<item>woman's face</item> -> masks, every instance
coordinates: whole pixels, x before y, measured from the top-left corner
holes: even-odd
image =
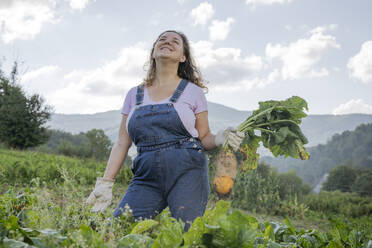
[[[158,58],[165,59],[170,59],[176,62],[184,62],[186,59],[183,49],[183,43],[182,39],[180,35],[174,32],[167,32],[163,34],[162,34],[156,42],[154,47],[153,58],[158,59]]]

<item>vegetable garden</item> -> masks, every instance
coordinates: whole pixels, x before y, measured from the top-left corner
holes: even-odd
[[[346,225],[338,221],[333,222],[326,231],[320,231],[313,228],[296,228],[287,217],[284,221],[259,220],[252,215],[244,213],[236,207],[232,207],[228,201],[216,201],[217,196],[212,194],[208,209],[203,217],[197,218],[187,233],[183,231],[183,223],[171,218],[168,210],[163,211],[156,219],[135,222],[129,210],[118,219],[112,219],[112,209],[120,199],[131,176],[130,169],[126,167],[121,169],[119,176],[120,182],[114,186],[114,203],[108,211],[98,214],[90,213],[90,207],[83,203],[91,190],[95,178],[103,172],[105,164],[96,162],[92,160],[80,160],[66,157],[30,152],[13,151],[0,149],[0,189],[2,194],[0,198],[0,247],[372,247],[370,228],[365,230]],[[242,183],[236,181],[232,197],[239,192],[236,188]]]

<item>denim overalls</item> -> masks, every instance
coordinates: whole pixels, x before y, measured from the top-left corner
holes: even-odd
[[[131,208],[136,219],[145,218],[153,218],[165,208],[169,206],[172,216],[185,222],[187,231],[190,222],[204,213],[210,192],[208,178],[208,163],[204,149],[199,139],[191,136],[182,123],[173,105],[179,98],[188,83],[186,79],[182,79],[170,100],[170,103],[155,104],[142,106],[144,91],[144,85],[137,86],[136,103],[136,108],[131,117],[128,124],[128,132],[132,140],[137,147],[137,157],[133,160],[132,171],[134,176],[125,194],[114,213],[115,217],[119,216],[124,210],[126,203]]]

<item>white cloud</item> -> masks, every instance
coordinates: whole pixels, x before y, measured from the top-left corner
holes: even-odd
[[[266,78],[257,80],[256,85],[257,83],[257,87],[262,88],[266,87],[266,86],[275,82],[279,80],[280,78],[280,73],[278,69],[274,69]]]
[[[300,39],[288,45],[274,44],[269,43],[266,47],[266,55],[269,61],[275,58],[279,59],[283,62],[283,66],[281,70],[282,77],[284,80],[289,79],[295,79],[307,77],[320,77],[327,76],[330,72],[325,68],[316,69],[315,67],[326,51],[330,48],[340,48],[340,45],[336,42],[336,38],[333,36],[324,34],[325,31],[335,29],[334,24],[326,27],[317,27],[309,32],[310,37],[306,38]]]
[[[14,1],[3,2],[0,6],[0,32],[2,40],[6,43],[10,43],[16,39],[20,39],[25,40],[32,39],[40,32],[43,25],[47,23],[53,23],[57,22],[55,15],[55,10],[56,0],[36,0],[32,1],[12,0]]]
[[[313,29],[308,33],[312,34],[323,33],[327,31],[333,31],[337,29],[338,27],[338,25],[336,24],[331,24],[327,26],[319,26]]]
[[[232,18],[227,18],[226,21],[222,21],[214,20],[209,28],[209,36],[211,40],[225,40],[227,37],[230,31],[232,24],[236,21]]]
[[[334,115],[350,114],[355,113],[372,114],[372,105],[367,104],[364,100],[360,99],[353,99],[349,101],[343,104],[342,104],[332,111]]]
[[[81,10],[83,9],[88,5],[89,1],[90,0],[70,0],[69,2],[70,6],[72,9]]]
[[[50,65],[37,68],[26,73],[21,78],[21,82],[27,93],[37,93],[42,95],[46,100],[47,104],[53,105],[57,113],[82,113],[87,114],[100,112],[115,109],[119,109],[122,105],[127,91],[132,87],[141,83],[145,76],[144,65],[148,58],[150,51],[150,44],[139,43],[121,49],[116,58],[106,62],[100,67],[89,69],[77,69],[66,73],[59,67],[55,65]]]
[[[49,103],[48,99],[48,95],[59,89],[63,88],[65,82],[60,79],[64,77],[63,76],[62,69],[56,65],[47,65],[29,71],[25,73],[20,75],[20,82],[25,90],[28,94],[39,94],[45,97]]]
[[[145,49],[143,43],[139,43],[134,46],[123,48],[115,60],[110,61],[101,67],[91,70],[76,70],[71,72],[65,76],[66,80],[70,81],[72,85],[76,86],[80,91],[88,94],[109,96],[116,95],[122,95],[123,90],[127,90],[131,87],[139,83],[144,76],[145,73],[143,67],[148,57],[149,51]]]
[[[292,2],[294,0],[246,0],[245,4],[252,6],[261,5],[265,5],[282,4],[287,4]]]
[[[370,81],[372,81],[372,41],[368,41],[363,43],[359,52],[353,57],[349,59],[347,66],[348,67],[350,76],[360,80],[364,83],[366,83]]]
[[[55,73],[56,72],[60,69],[58,66],[54,65],[47,65],[49,66],[44,66],[37,69],[35,69],[24,74],[21,79],[23,81],[30,81],[38,78],[44,76],[48,76]]]
[[[222,87],[218,87],[217,90],[224,91],[240,91],[244,90],[248,91],[254,88],[264,88],[280,79],[280,73],[278,69],[275,69],[266,76],[261,76],[247,77],[239,80],[234,84],[232,89],[228,89],[230,86],[230,84],[225,85]]]
[[[203,2],[197,7],[191,10],[191,17],[193,20],[193,24],[194,26],[199,25],[205,25],[212,17],[214,13],[214,11],[213,6],[209,3],[207,2]]]
[[[108,62],[100,67],[90,70],[75,70],[65,75],[63,79],[67,86],[55,92],[51,100],[56,108],[64,112],[71,113],[93,113],[105,111],[108,109],[117,109],[121,106],[127,91],[132,87],[139,84],[145,76],[144,65],[148,58],[150,49],[143,43],[138,43],[132,46],[124,48],[119,53],[117,58]],[[79,106],[78,110],[75,106]]]
[[[200,41],[191,44],[196,61],[207,81],[213,82],[213,85],[220,88],[227,84],[230,88],[239,85],[244,85],[248,79],[253,77],[265,67],[261,57],[253,54],[248,56],[242,56],[240,48],[214,48],[212,41]]]

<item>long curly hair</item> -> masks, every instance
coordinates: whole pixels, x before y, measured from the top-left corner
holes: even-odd
[[[183,48],[184,54],[186,58],[185,62],[180,62],[177,73],[179,77],[187,80],[193,83],[202,88],[207,89],[207,87],[203,84],[204,80],[203,79],[200,71],[195,64],[195,62],[191,53],[189,42],[186,36],[181,32],[172,30],[168,30],[161,33],[158,37],[153,44],[149,58],[149,61],[145,64],[149,66],[146,77],[143,83],[147,86],[151,86],[155,78],[156,72],[156,62],[153,56],[155,46],[160,37],[165,33],[169,32],[173,32],[178,34],[182,38],[183,44]]]

